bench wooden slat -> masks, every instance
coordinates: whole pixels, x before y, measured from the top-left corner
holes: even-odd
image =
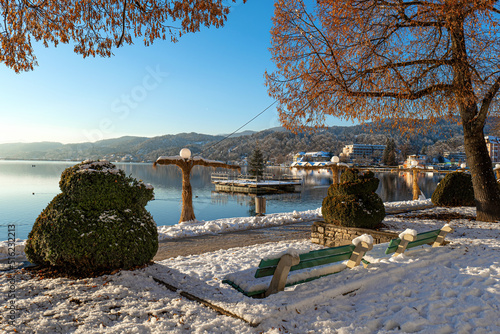
[[[309,268],[311,267],[324,265],[327,264],[340,261],[349,260],[352,254],[352,251],[348,252],[346,252],[330,256],[313,259],[307,260],[304,261],[295,266],[292,266],[290,270],[291,271]]]
[[[315,251],[299,255],[300,257],[300,264],[290,267],[290,271],[293,271],[331,263],[346,260],[350,258],[355,246],[351,244],[351,245],[336,247]],[[276,259],[262,260],[257,271],[256,270],[255,278],[269,276],[273,275],[276,269],[276,266],[280,259]]]
[[[399,239],[393,239],[390,241],[388,246],[386,250],[385,249],[385,254],[389,254],[394,253],[397,249],[398,246],[401,241],[401,239],[397,238]]]
[[[440,233],[441,229],[437,229],[439,230],[434,230],[417,234],[417,237],[415,241],[409,243],[407,247],[406,246],[407,249],[434,242],[434,241]],[[390,241],[388,246],[385,252],[385,254],[389,254],[393,253],[397,250],[398,246],[401,241],[401,239],[397,238],[398,239],[393,239]]]
[[[302,254],[299,255],[301,261],[304,261],[312,259],[335,255],[347,253],[351,253],[355,248],[354,244],[350,244],[348,245],[334,247],[318,250],[312,251],[308,253]]]
[[[438,230],[433,230],[425,232],[424,232],[417,234],[417,239],[416,241],[434,236],[435,237],[440,234],[441,229],[436,229]]]
[[[354,250],[355,246],[351,244],[347,245],[328,248],[312,251],[299,255],[301,261],[338,254],[338,253],[351,252]],[[258,267],[260,268],[264,268],[277,265],[280,259],[280,257],[272,259],[261,260]]]
[[[410,242],[407,247],[407,249],[410,248],[426,244],[432,243],[436,240],[437,236],[438,235],[430,237],[419,239],[413,242]]]

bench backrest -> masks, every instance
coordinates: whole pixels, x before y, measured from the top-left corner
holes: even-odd
[[[326,264],[347,260],[349,260],[355,248],[355,245],[351,244],[343,246],[329,248],[313,251],[299,255],[300,259],[300,264],[290,267],[290,271],[292,271],[309,268]],[[255,278],[269,276],[273,275],[280,260],[280,257],[272,259],[261,260],[259,267],[256,272]]]
[[[408,243],[407,248],[406,246],[407,249],[425,244],[433,243],[434,242],[441,231],[441,229],[436,229],[438,230],[434,230],[417,234],[415,241]],[[388,246],[385,252],[385,254],[390,254],[396,252],[397,249],[402,239],[398,238],[397,239],[393,239],[390,241]]]

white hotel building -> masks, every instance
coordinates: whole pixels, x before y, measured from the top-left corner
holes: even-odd
[[[380,158],[383,154],[384,148],[385,150],[385,145],[380,145],[358,144],[352,144],[350,145],[346,145],[343,149],[342,153],[340,154],[342,157],[346,157],[352,160],[359,158]]]
[[[500,161],[500,139],[499,137],[491,136],[487,136],[486,135],[485,140],[487,147],[488,152],[493,163],[499,163]]]

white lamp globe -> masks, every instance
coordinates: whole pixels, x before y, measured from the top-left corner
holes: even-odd
[[[462,163],[461,166],[462,169],[465,169],[466,167],[466,163]]]
[[[496,164],[495,167],[495,169],[500,169],[500,164]]]
[[[339,161],[339,157],[338,156],[334,156],[331,158],[331,162],[336,163],[340,162]]]
[[[183,148],[182,150],[181,148],[180,154],[181,158],[186,159],[190,159],[191,157],[191,151],[187,148]]]
[[[418,161],[414,160],[411,161],[411,166],[414,167],[418,165]]]

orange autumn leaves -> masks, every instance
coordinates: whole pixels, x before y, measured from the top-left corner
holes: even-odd
[[[199,31],[201,26],[210,26],[221,27],[226,20],[231,2],[236,2],[236,0],[117,0],[48,0],[44,1],[0,0],[0,61],[17,72],[31,70],[37,64],[32,44],[33,41],[40,41],[46,46],[74,42],[74,51],[85,56],[101,56],[108,57],[112,55],[112,48],[125,44],[132,44],[135,39],[141,37],[146,46],[158,39],[170,39],[175,42],[177,38],[186,33]]]
[[[301,0],[277,0],[275,7],[275,16],[273,20],[271,53],[277,70],[265,74],[269,94],[280,102],[279,109],[280,121],[289,129],[302,130],[324,126],[327,115],[364,122],[374,120],[397,119],[406,129],[408,120],[426,119],[432,121],[444,116],[463,117],[459,112],[460,106],[477,104],[481,123],[496,102],[498,72],[500,68],[499,25],[500,6],[494,1],[437,0],[433,1],[369,0],[360,1],[342,0],[305,1]]]

